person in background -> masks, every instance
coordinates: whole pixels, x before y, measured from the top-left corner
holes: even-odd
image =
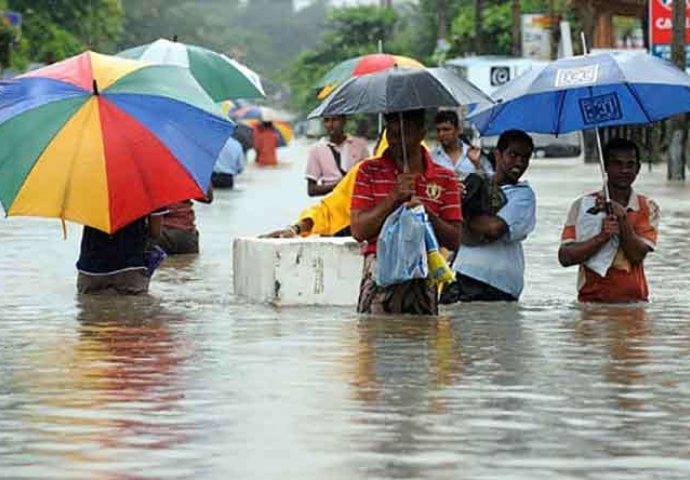
[[[148,292],[150,280],[155,270],[165,258],[165,253],[159,248],[151,243],[160,236],[161,216],[166,212],[161,210],[134,221],[113,233],[109,234],[88,226],[84,226],[79,257],[76,266],[78,271],[77,290],[80,294],[103,294],[136,295]]]
[[[435,115],[436,132],[439,145],[432,152],[433,160],[439,165],[454,171],[461,181],[470,173],[476,173],[486,177],[494,174],[494,168],[488,159],[482,155],[480,150],[471,146],[462,140],[458,114],[453,110],[441,110]]]
[[[214,188],[228,188],[232,189],[234,185],[234,177],[243,171],[244,167],[245,159],[243,148],[239,141],[231,137],[226,142],[219,154],[211,176],[211,182]]]
[[[608,188],[611,200],[608,214],[603,191],[593,192],[577,199],[571,206],[562,234],[562,239],[558,254],[559,262],[564,266],[579,265],[578,282],[578,300],[582,302],[605,302],[609,303],[647,301],[649,292],[643,264],[647,254],[655,249],[657,239],[660,210],[653,200],[634,191],[632,186],[639,172],[641,164],[639,149],[635,142],[615,137],[607,143],[603,150],[603,159],[608,179]]]
[[[443,290],[439,303],[448,304],[460,301],[517,301],[524,287],[524,257],[522,243],[533,230],[536,223],[536,198],[534,192],[527,182],[519,180],[527,169],[534,147],[532,138],[521,130],[509,130],[502,133],[494,151],[496,165],[490,188],[502,192],[505,201],[493,211],[480,213],[465,219],[466,227],[473,238],[478,239],[478,243],[468,244],[465,237],[453,264],[457,279]]]
[[[343,114],[336,116],[328,116],[323,118],[323,124],[328,135],[312,146],[309,150],[305,174],[307,181],[307,194],[312,197],[325,195],[331,192],[335,186],[355,164],[369,156],[365,139],[346,134],[344,130],[347,120]]]
[[[167,209],[167,213],[162,216],[162,223],[159,237],[156,242],[168,255],[187,254],[194,254],[199,253],[199,233],[195,224],[195,216],[193,202],[191,199],[171,204]],[[203,203],[210,204],[213,200],[213,189],[210,185],[206,196],[195,200]]]
[[[352,197],[350,220],[353,238],[366,243],[363,250],[364,258],[363,272],[357,309],[358,313],[401,313],[434,315],[438,313],[438,294],[436,286],[430,286],[425,279],[417,279],[385,287],[375,283],[377,239],[386,218],[402,204],[412,207],[420,205],[424,207],[440,245],[455,251],[460,243],[462,218],[458,180],[453,172],[434,163],[428,152],[422,145],[425,136],[424,109],[402,112],[403,135],[399,113],[385,114],[386,133],[388,146],[382,157],[365,160],[358,170]],[[407,155],[406,166],[404,155],[405,150]]]
[[[277,156],[276,152],[279,144],[279,140],[278,133],[274,130],[273,123],[269,121],[265,121],[257,126],[253,134],[253,147],[256,153],[256,162],[261,166],[277,166]]]

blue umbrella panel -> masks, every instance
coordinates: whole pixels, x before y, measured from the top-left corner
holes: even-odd
[[[545,66],[534,69],[502,87],[493,94],[496,104],[476,111],[468,118],[483,135],[496,135],[506,130],[515,128],[531,132],[556,134],[607,126],[650,123],[690,111],[690,76],[667,61],[642,53],[606,53],[559,59]]]

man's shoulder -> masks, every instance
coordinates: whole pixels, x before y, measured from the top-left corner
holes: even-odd
[[[435,162],[433,162],[433,178],[439,179],[457,181],[457,174],[452,170],[446,167]]]
[[[310,145],[309,150],[311,152],[316,152],[328,148],[327,139],[326,137],[323,137],[314,143]]]
[[[661,210],[659,206],[655,200],[650,197],[646,195],[635,192],[638,198],[638,203],[640,204],[641,210],[645,212],[649,217],[651,219],[657,220],[660,216]]]
[[[363,145],[367,146],[367,141],[365,138],[353,135],[348,134],[346,137],[346,142],[360,146]]]
[[[512,184],[502,185],[501,188],[508,196],[512,196],[529,197],[536,200],[536,194],[534,190],[528,181],[519,181],[518,183]]]

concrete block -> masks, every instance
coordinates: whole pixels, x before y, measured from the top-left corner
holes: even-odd
[[[283,306],[300,305],[316,305],[355,306],[358,298],[362,267],[362,258],[359,245],[353,238],[310,237],[297,239],[278,239],[236,238],[233,243],[233,276],[235,293],[257,302]]]

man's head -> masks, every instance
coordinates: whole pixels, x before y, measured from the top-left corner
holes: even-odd
[[[323,118],[323,124],[328,135],[330,138],[334,139],[342,137],[347,120],[346,116],[342,115],[337,115],[335,116],[327,116]]]
[[[457,145],[458,139],[461,132],[459,124],[459,118],[457,112],[450,110],[441,110],[436,115],[435,120],[437,139],[444,148],[450,148]]]
[[[501,134],[494,152],[496,163],[496,176],[499,183],[517,183],[528,167],[530,158],[534,149],[534,144],[532,139],[526,132],[519,130],[507,130]]]
[[[635,143],[629,140],[621,138],[612,138],[605,146],[603,150],[603,157],[604,163],[608,176],[608,182],[611,187],[625,189],[629,188],[635,180],[641,166],[639,148]]]
[[[405,145],[408,152],[412,151],[419,148],[426,135],[425,122],[425,111],[421,109],[402,112],[402,122],[404,126],[404,131]],[[392,112],[384,115],[384,121],[386,129],[386,138],[388,142],[389,148],[394,158],[398,159],[402,159],[402,142],[400,112]]]

